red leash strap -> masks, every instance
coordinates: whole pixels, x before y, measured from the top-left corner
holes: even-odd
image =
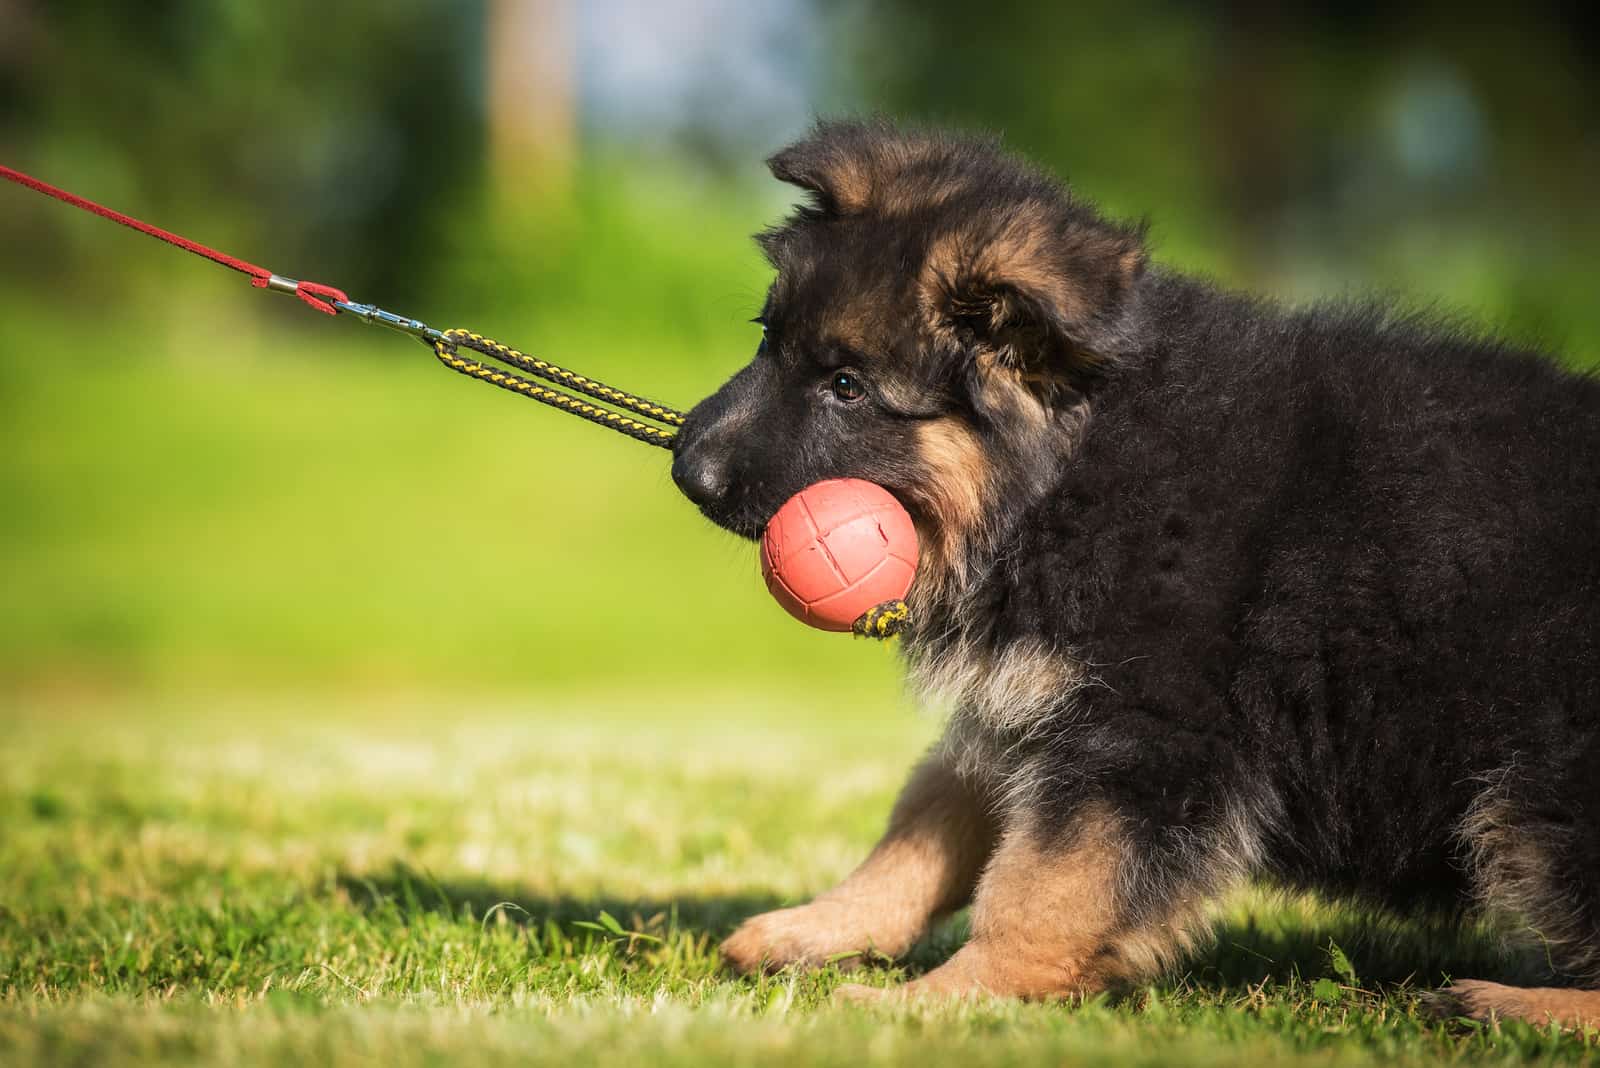
[[[0,177],[99,216],[113,221],[234,270],[250,276],[252,285],[258,288],[272,288],[292,292],[312,308],[330,315],[339,314],[331,301],[350,303],[349,298],[339,289],[313,282],[295,281],[281,277],[264,268],[244,261],[83,198],[11,168],[0,164]]]
[[[670,450],[685,414],[463,330],[439,331],[421,321],[368,304],[352,302],[343,291],[330,286],[288,278],[105,207],[0,164],[0,177],[250,276],[254,287],[295,294],[308,305],[328,315],[347,313],[355,319],[417,338],[429,347],[445,366],[469,377],[486,382],[620,432],[640,441]],[[457,355],[458,345],[571,391],[553,389],[495,366]],[[630,415],[582,399],[584,395],[625,410]],[[633,418],[633,413],[664,425],[659,428]]]

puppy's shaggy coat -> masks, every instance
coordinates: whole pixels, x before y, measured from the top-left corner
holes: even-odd
[[[1087,992],[1159,970],[1203,927],[1205,904],[1239,878],[1261,876],[1403,908],[1511,910],[1541,935],[1563,984],[1600,986],[1600,404],[1600,387],[1539,355],[1381,306],[1336,305],[1295,312],[1147,264],[1142,229],[1108,222],[1056,182],[983,142],[864,123],[831,123],[770,160],[774,174],[809,191],[811,201],[760,240],[776,269],[757,358],[692,413],[678,440],[674,477],[713,521],[752,537],[787,497],[817,479],[858,476],[889,487],[911,510],[924,543],[905,655],[915,684],[954,702],[947,738],[913,776],[882,843],[854,876],[813,904],[752,919],[724,947],[738,968],[821,961],[852,949],[903,953],[937,915],[973,900],[973,938],[950,962],[911,985],[920,991],[1045,996]],[[1455,992],[1467,1010],[1600,1023],[1600,995],[1461,984]]]

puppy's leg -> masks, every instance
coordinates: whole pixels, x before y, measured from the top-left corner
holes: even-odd
[[[1600,1028],[1600,985],[1600,829],[1583,815],[1600,805],[1600,790],[1589,778],[1554,791],[1554,798],[1575,798],[1575,812],[1554,800],[1548,789],[1532,788],[1509,771],[1493,780],[1470,810],[1462,829],[1478,899],[1491,911],[1511,916],[1533,934],[1542,952],[1564,979],[1573,982],[1576,988],[1523,988],[1476,980],[1462,980],[1436,994],[1432,1005],[1437,1015],[1462,1015],[1481,1020],[1522,1019],[1537,1024]]]
[[[1560,988],[1523,988],[1476,980],[1462,980],[1435,995],[1436,1014],[1446,1016],[1465,1016],[1487,1022],[1499,1019],[1521,1019],[1537,1025],[1553,1023],[1570,1028],[1600,1028],[1600,990],[1580,990]]]
[[[893,809],[888,829],[866,860],[841,884],[806,905],[759,915],[745,922],[720,946],[724,959],[738,971],[772,970],[791,964],[819,966],[842,955],[876,953],[892,958],[904,954],[939,916],[964,906],[995,841],[995,828],[985,804],[972,787],[952,770],[944,753],[937,749],[914,771]]]
[[[1160,890],[1156,887],[1204,887],[1202,856],[1189,859],[1194,877],[1131,878],[1140,857],[1122,822],[1109,807],[1089,806],[1063,834],[1044,830],[1027,821],[1008,828],[979,884],[973,904],[971,940],[945,964],[895,992],[851,985],[837,992],[845,999],[871,1000],[887,996],[993,996],[1044,999],[1089,994],[1121,981],[1154,974],[1185,950],[1204,926],[1204,906],[1211,894],[1198,891]],[[1131,897],[1128,884],[1146,884],[1133,891],[1138,900]]]

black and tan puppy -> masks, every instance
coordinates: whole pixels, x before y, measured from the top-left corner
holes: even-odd
[[[808,905],[751,918],[722,948],[737,969],[818,963],[855,949],[902,954],[939,915],[972,902],[971,940],[948,962],[909,985],[915,992],[1046,997],[1093,991],[1158,972],[1205,932],[1207,906],[1237,881],[1255,876],[1408,908],[1512,912],[1542,939],[1560,989],[1527,990],[1465,981],[1452,990],[1463,1011],[1600,1023],[1600,777],[1600,386],[1536,355],[1423,319],[1368,306],[1286,310],[1147,263],[1141,229],[1108,222],[1054,181],[983,142],[848,122],[826,125],[769,161],[774,175],[810,192],[810,203],[759,240],[776,268],[757,357],[692,414],[678,439],[674,478],[713,521],[752,538],[788,495],[821,478],[862,477],[893,490],[917,520],[923,549],[905,655],[914,684],[955,708],[945,739],[912,775],[879,846],[845,882]]]

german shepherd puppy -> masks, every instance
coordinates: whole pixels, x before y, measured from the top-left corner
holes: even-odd
[[[915,519],[923,545],[903,651],[913,685],[954,708],[944,739],[912,774],[879,845],[845,882],[809,904],[750,918],[721,948],[736,970],[818,964],[851,951],[902,955],[940,915],[972,902],[970,941],[906,991],[1044,998],[1087,993],[1158,973],[1206,933],[1207,906],[1239,880],[1256,876],[1409,909],[1511,912],[1538,935],[1557,973],[1550,990],[1461,981],[1444,993],[1452,1012],[1600,1024],[1600,427],[1600,385],[1531,352],[1381,306],[1286,309],[1147,262],[1143,228],[1109,221],[1054,180],[980,140],[834,121],[769,160],[773,175],[808,192],[808,202],[758,239],[777,272],[759,319],[765,334],[753,361],[692,412],[677,439],[673,478],[712,521],[752,539],[789,495],[823,478],[866,478],[894,492]]]

